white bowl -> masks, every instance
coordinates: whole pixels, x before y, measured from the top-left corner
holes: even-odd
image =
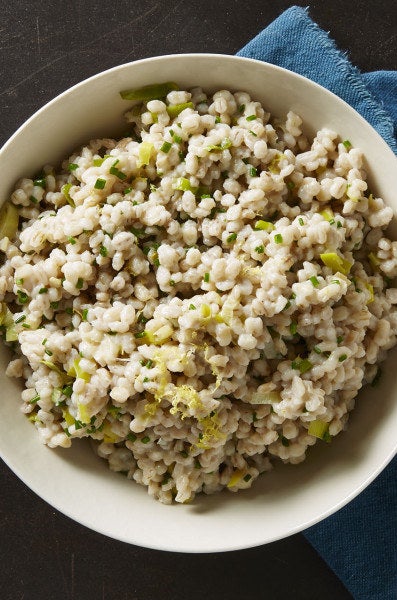
[[[307,461],[297,466],[278,464],[273,472],[262,475],[252,489],[236,494],[225,492],[211,496],[198,495],[192,505],[165,506],[150,498],[144,488],[108,470],[106,464],[95,456],[87,443],[75,441],[70,450],[52,450],[40,444],[36,430],[19,411],[21,384],[3,375],[10,353],[1,347],[0,455],[21,480],[46,501],[71,518],[101,533],[126,542],[157,549],[188,552],[226,551],[256,546],[288,536],[316,523],[342,507],[367,486],[392,458],[397,448],[397,405],[396,382],[391,366],[397,352],[391,354],[384,368],[385,376],[376,390],[370,388],[359,394],[356,409],[352,412],[348,430],[328,444],[319,443],[309,451]],[[384,141],[359,114],[337,97],[307,79],[272,65],[248,59],[217,55],[196,54],[157,57],[120,66],[94,76],[63,93],[41,109],[18,130],[0,152],[0,197],[5,199],[18,178],[35,172],[45,163],[55,164],[80,144],[96,136],[116,136],[124,127],[123,114],[130,105],[119,97],[118,91],[160,81],[175,80],[182,88],[200,85],[209,90],[223,89],[246,90],[267,107],[273,115],[285,115],[290,108],[302,116],[309,134],[324,126],[334,129],[366,153],[371,188],[396,210],[397,160]]]

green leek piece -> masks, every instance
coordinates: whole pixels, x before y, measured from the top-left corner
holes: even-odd
[[[377,268],[380,264],[380,261],[374,252],[370,252],[368,255],[368,258],[370,263],[373,268]]]
[[[329,222],[334,218],[334,214],[332,210],[328,208],[323,210],[319,213],[323,218]]]
[[[346,276],[349,273],[352,266],[352,263],[341,257],[334,252],[330,252],[326,253],[319,254],[324,265],[330,268],[334,274],[339,272]]]
[[[262,220],[258,220],[255,224],[254,229],[257,230],[262,230],[270,232],[274,230],[275,228],[275,226],[270,222]]]
[[[190,191],[195,194],[197,192],[198,188],[191,185],[189,179],[183,177],[179,177],[174,183],[172,187],[173,187],[174,190],[186,191]]]
[[[75,204],[73,200],[70,195],[70,190],[72,186],[71,182],[70,183],[64,184],[61,189],[62,194],[64,195],[69,205],[75,208]]]
[[[235,471],[234,471],[227,485],[228,488],[231,488],[237,485],[243,478],[245,473],[241,470],[237,470]]]
[[[251,404],[256,404],[260,405],[265,404],[270,404],[277,403],[281,401],[281,397],[279,392],[275,391],[266,392],[262,392],[256,391],[258,392],[254,392],[248,402]]]
[[[148,142],[142,142],[139,146],[139,151],[137,165],[139,167],[144,166],[149,164],[152,153],[154,149],[154,147],[152,143]]]
[[[308,430],[309,435],[316,437],[325,441],[330,441],[329,427],[329,423],[319,420],[314,421],[310,422]]]
[[[87,372],[83,371],[79,365],[81,358],[79,357],[74,360],[72,365],[69,369],[67,373],[67,375],[77,378],[81,378],[82,379],[88,383],[91,379],[91,375]]]
[[[186,102],[181,104],[171,105],[167,106],[167,112],[170,117],[173,118],[177,117],[182,111],[188,108],[194,108],[194,106],[192,102]]]
[[[0,239],[6,237],[11,240],[15,235],[18,228],[19,214],[17,209],[11,202],[7,202],[0,208]]]
[[[291,365],[292,369],[297,370],[302,374],[303,374],[310,370],[313,366],[313,365],[310,360],[306,359],[300,359],[302,360],[297,359],[299,360],[292,361]]]
[[[164,82],[166,83],[146,85],[140,88],[124,90],[120,92],[121,98],[127,100],[140,101],[145,102],[156,99],[161,99],[167,96],[169,92],[179,89],[179,86],[174,82]]]
[[[220,144],[207,146],[205,149],[209,152],[218,151],[220,151],[228,149],[232,146],[232,142],[229,138],[225,138]]]
[[[0,325],[2,325],[6,328],[6,332],[5,341],[10,342],[17,341],[18,335],[16,330],[15,325],[13,314],[6,305],[5,303],[1,303],[0,321]]]

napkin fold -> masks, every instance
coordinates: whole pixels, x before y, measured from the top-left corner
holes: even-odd
[[[236,54],[264,61],[283,67],[307,77],[333,92],[358,111],[377,130],[397,155],[397,71],[381,71],[362,73],[348,61],[347,54],[340,51],[333,40],[309,17],[307,10],[294,6],[286,11]],[[341,580],[356,600],[397,600],[397,456],[385,470],[355,499],[335,514],[305,531],[304,534]]]

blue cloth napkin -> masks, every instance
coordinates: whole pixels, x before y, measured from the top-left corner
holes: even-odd
[[[397,71],[378,71],[370,73],[362,73],[350,63],[345,53],[339,50],[333,40],[310,19],[307,10],[294,6],[285,12],[242,49],[238,55],[270,62],[303,75],[329,89],[357,110],[383,137],[397,154]],[[304,532],[306,537],[323,557],[352,594],[355,600],[397,600],[397,456],[364,492],[340,511]]]

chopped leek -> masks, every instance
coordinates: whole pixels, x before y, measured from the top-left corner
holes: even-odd
[[[332,209],[328,208],[328,209],[321,210],[319,214],[326,220],[330,222],[334,217],[334,213],[333,213]]]
[[[341,257],[334,252],[324,253],[320,254],[320,258],[325,266],[329,267],[334,273],[340,272],[344,275],[348,275],[353,264]]]
[[[235,470],[237,471],[234,471],[227,485],[228,488],[231,488],[237,485],[243,479],[244,475],[244,471],[240,470]]]
[[[198,188],[191,185],[189,179],[183,177],[179,177],[174,183],[172,187],[176,190],[185,191],[190,191],[195,194],[197,192]]]
[[[306,359],[298,359],[291,362],[291,368],[295,370],[299,370],[300,373],[303,374],[310,370],[313,366],[313,365],[310,360]]]
[[[171,105],[167,106],[167,111],[170,117],[173,118],[177,117],[182,111],[188,108],[192,108],[193,109],[194,107],[192,102],[186,102],[181,104]]]
[[[269,232],[274,230],[275,228],[275,226],[270,222],[262,220],[258,220],[255,224],[254,229],[257,230],[262,230],[267,231]]]
[[[258,391],[253,393],[251,397],[248,401],[251,404],[255,404],[260,405],[277,403],[281,401],[281,397],[279,392],[275,391],[265,392],[260,392]]]
[[[11,202],[7,202],[0,208],[0,239],[6,237],[11,240],[15,235],[18,228],[19,214],[17,209]]]
[[[216,145],[210,145],[205,148],[206,151],[210,152],[221,151],[229,148],[232,146],[232,142],[229,138],[225,138],[220,144]]]
[[[90,415],[86,405],[81,403],[78,403],[78,409],[81,423],[87,424],[90,423],[91,416]]]
[[[172,82],[164,82],[166,83],[146,85],[140,88],[124,90],[120,92],[121,99],[127,100],[140,101],[145,102],[156,99],[160,99],[166,97],[169,92],[180,89],[176,83]]]
[[[80,356],[74,360],[72,365],[69,369],[67,373],[67,375],[77,378],[80,378],[87,382],[89,382],[91,378],[90,374],[82,370],[79,364],[81,360]]]
[[[371,265],[374,269],[380,265],[380,261],[376,255],[375,253],[371,252],[368,254],[368,258]]]
[[[139,167],[147,165],[150,163],[150,159],[154,148],[153,144],[149,142],[143,142],[139,145],[137,166]]]
[[[75,204],[73,200],[70,195],[70,190],[72,186],[72,184],[71,183],[67,183],[62,186],[61,191],[70,206],[75,207]]]
[[[329,427],[329,423],[319,420],[314,421],[310,422],[308,430],[309,435],[316,437],[325,441],[330,441]]]

